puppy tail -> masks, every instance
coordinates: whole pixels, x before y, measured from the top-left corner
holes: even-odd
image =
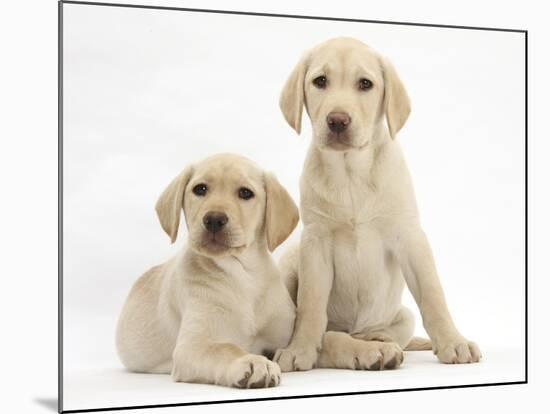
[[[405,351],[415,351],[428,350],[432,350],[432,343],[430,339],[423,338],[419,337],[413,337],[407,346],[405,347]]]

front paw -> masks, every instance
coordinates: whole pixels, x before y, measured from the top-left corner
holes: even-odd
[[[281,371],[278,365],[270,361],[263,356],[251,354],[248,354],[234,361],[229,367],[227,375],[227,385],[239,388],[262,388],[273,387],[279,385],[281,380]]]
[[[367,341],[353,338],[348,335],[343,333],[327,332],[324,338],[323,349],[319,359],[319,367],[324,368],[330,368],[360,370],[385,370],[396,369],[403,363],[403,352],[399,345],[393,342]]]
[[[477,344],[462,337],[457,337],[453,338],[437,341],[434,345],[434,353],[441,362],[450,364],[465,363],[472,363],[479,362],[481,355],[480,350]]]
[[[305,371],[314,368],[318,357],[318,352],[317,348],[309,346],[310,347],[298,347],[290,346],[287,348],[277,350],[273,359],[274,361],[278,363],[282,371],[282,372],[301,371]]]
[[[393,342],[386,343],[384,342],[368,341],[354,353],[354,369],[359,370],[389,370],[398,368],[403,363],[403,352],[399,345]]]

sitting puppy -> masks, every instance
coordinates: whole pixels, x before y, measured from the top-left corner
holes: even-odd
[[[291,344],[278,352],[275,358],[283,371],[307,370],[313,367],[363,369],[396,369],[404,359],[402,349],[432,349],[442,363],[462,363],[479,362],[480,348],[460,334],[454,323],[447,306],[428,240],[421,226],[411,178],[396,136],[407,120],[411,107],[404,85],[390,62],[365,44],[352,38],[337,38],[326,41],[307,52],[292,72],[282,91],[280,105],[287,122],[300,134],[303,107],[307,110],[312,125],[313,137],[304,165],[300,183],[301,214],[304,225],[300,245],[283,256],[281,263],[291,291],[297,302],[296,326]],[[413,338],[414,326],[413,314],[400,303],[405,282],[416,301],[431,341]]]
[[[272,355],[276,349],[287,346],[293,331],[295,308],[270,253],[290,235],[299,220],[298,209],[287,192],[272,175],[262,171],[250,160],[235,155],[221,154],[206,159],[187,168],[168,185],[155,206],[162,227],[174,243],[177,236],[181,211],[183,207],[188,231],[188,246],[168,261],[151,269],[138,279],[132,288],[120,315],[116,336],[116,344],[121,361],[130,371],[152,373],[171,373],[174,381],[209,383],[242,388],[272,387],[280,383],[280,367],[262,355]]]

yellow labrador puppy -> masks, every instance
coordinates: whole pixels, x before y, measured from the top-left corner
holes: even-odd
[[[301,211],[304,227],[299,247],[286,253],[280,261],[291,293],[297,300],[296,326],[291,343],[286,349],[278,350],[275,356],[283,371],[308,370],[315,366],[357,369],[397,368],[403,359],[402,349],[432,349],[443,363],[479,362],[480,352],[476,344],[465,339],[454,325],[447,307],[427,238],[421,227],[411,179],[400,148],[395,138],[409,116],[410,102],[403,84],[391,63],[359,40],[348,38],[337,38],[322,43],[306,53],[291,74],[282,91],[280,105],[287,122],[300,134],[302,110],[305,106],[312,123],[313,137],[301,176]],[[401,297],[405,281],[421,311],[424,326],[432,341],[413,338],[414,322],[412,313],[401,304]]]
[[[171,373],[175,381],[208,383],[245,388],[272,387],[280,383],[280,366],[259,354],[272,355],[276,349],[287,345],[292,333],[295,315],[295,308],[270,254],[294,229],[298,221],[298,209],[287,192],[272,175],[261,171],[252,161],[236,155],[223,154],[210,157],[187,168],[170,183],[158,200],[156,208],[162,227],[174,243],[177,236],[182,207],[188,230],[188,245],[168,261],[151,269],[138,279],[132,288],[120,315],[116,336],[116,344],[121,361],[130,371],[152,373]]]

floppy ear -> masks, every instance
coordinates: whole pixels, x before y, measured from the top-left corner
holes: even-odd
[[[403,127],[409,116],[411,109],[410,100],[404,86],[392,64],[387,59],[383,58],[382,63],[385,84],[384,95],[384,109],[391,138],[394,139],[399,130]]]
[[[266,235],[268,247],[271,252],[278,246],[285,241],[295,228],[299,220],[299,213],[296,205],[286,190],[277,180],[274,175],[270,173],[265,173],[265,180],[266,200],[265,223]]]
[[[163,229],[171,238],[171,243],[174,243],[177,237],[181,211],[183,207],[184,193],[188,182],[192,174],[192,167],[187,167],[175,178],[170,183],[160,196],[156,204],[156,211],[161,225]]]
[[[304,55],[293,70],[286,82],[281,93],[279,103],[280,108],[288,124],[300,135],[301,130],[301,122],[304,103],[304,79],[307,68],[306,61],[307,59],[305,55]]]

